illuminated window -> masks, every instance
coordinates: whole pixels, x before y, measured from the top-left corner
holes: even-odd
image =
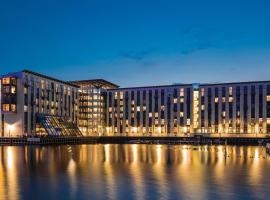
[[[8,104],[3,104],[3,111],[5,112],[9,112],[10,110],[10,105]]]
[[[226,97],[222,97],[222,102],[226,102]]]
[[[226,112],[224,110],[222,113],[223,118],[224,117],[226,116]]]
[[[205,110],[205,105],[202,105],[201,108],[201,110]]]
[[[187,119],[187,125],[190,125],[190,119]]]
[[[229,102],[233,102],[233,97],[229,97]]]
[[[155,113],[155,118],[158,118],[158,113]]]
[[[267,101],[269,101],[270,103],[270,95],[267,96]]]
[[[183,97],[184,95],[184,88],[181,88],[180,91],[180,97]]]
[[[217,97],[215,97],[215,103],[218,103],[219,102],[219,98]]]
[[[174,98],[174,102],[176,105],[177,101],[177,98]]]
[[[161,107],[162,112],[163,111],[165,110],[165,106],[163,104]]]
[[[180,112],[180,117],[184,117],[184,113],[182,112]]]
[[[270,124],[270,118],[267,118],[267,124]]]
[[[201,90],[201,96],[204,96],[205,91],[203,87]]]
[[[232,96],[233,94],[233,88],[231,87],[229,87],[229,95]]]
[[[3,78],[2,80],[2,84],[10,84],[10,78]]]
[[[152,117],[152,113],[149,113],[149,117]]]
[[[180,98],[180,102],[183,103],[184,102],[184,98]]]

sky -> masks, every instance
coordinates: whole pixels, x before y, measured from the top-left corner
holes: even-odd
[[[28,69],[64,80],[73,80],[102,78],[115,83],[122,87],[187,83],[201,83],[270,80],[270,1],[266,0],[211,0],[177,0],[84,0],[0,0],[0,74]]]

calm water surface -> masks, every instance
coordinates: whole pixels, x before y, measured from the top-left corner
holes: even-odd
[[[112,199],[118,200],[145,199],[270,199],[270,160],[263,147],[209,146],[167,145],[98,145],[59,146],[39,147],[0,147],[0,199],[10,200],[25,199]]]

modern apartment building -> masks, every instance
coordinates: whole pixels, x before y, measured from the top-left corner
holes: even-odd
[[[26,70],[20,72],[7,74],[1,77],[1,119],[0,136],[16,136],[41,134],[60,135],[81,135],[80,131],[76,128],[78,104],[78,86],[40,74]]]
[[[229,135],[256,136],[265,136],[270,135],[270,81],[206,84],[181,84],[158,86],[123,88],[102,79],[75,81],[67,82],[26,70],[1,76],[0,136],[35,135],[92,136],[186,136],[194,134],[205,134],[215,136]]]
[[[216,84],[188,84],[161,86],[126,88],[111,89],[107,91],[106,102],[106,135],[125,135],[130,136],[134,135],[145,136],[181,136],[193,134],[193,133],[218,135],[233,134],[243,134],[255,136],[270,134],[270,82],[264,81],[259,82],[249,82]]]

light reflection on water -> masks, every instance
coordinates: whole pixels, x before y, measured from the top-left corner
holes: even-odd
[[[104,145],[51,146],[47,147],[0,147],[0,199],[12,200],[21,199],[120,199],[267,199],[270,195],[270,158],[265,154],[265,149],[261,147],[245,146],[201,146],[179,145],[119,145],[108,144]]]

